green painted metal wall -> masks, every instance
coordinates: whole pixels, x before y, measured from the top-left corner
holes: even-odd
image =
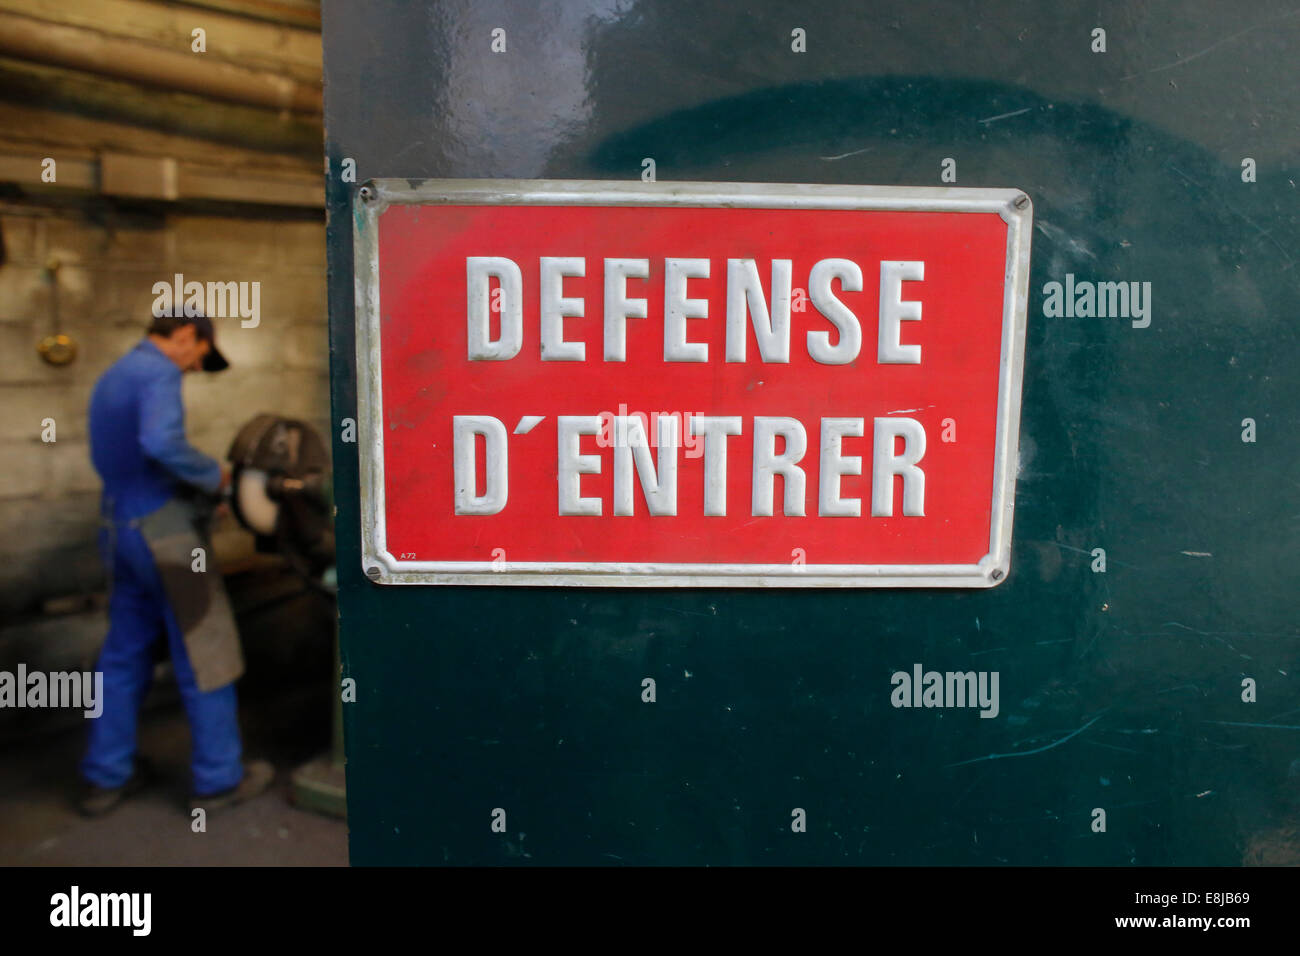
[[[1035,226],[1012,571],[993,591],[638,590],[375,587],[360,572],[356,445],[334,438],[343,669],[358,691],[345,711],[353,863],[740,864],[1221,864],[1300,861],[1300,714],[1296,555],[1300,518],[1297,164],[1300,83],[1291,63],[1300,23],[1290,5],[1112,4],[1068,14],[1037,3],[736,4],[713,2],[379,5],[324,0],[333,417],[356,416],[350,200],[367,177],[638,178],[648,156],[663,179],[939,185],[942,159],[955,158],[959,186],[1019,186],[1034,198]],[[919,663],[929,669],[998,671],[1001,713],[891,707],[891,674]],[[1044,316],[1042,287],[1070,273],[1081,279],[1151,282],[1151,322]],[[658,701],[642,703],[642,678],[656,678]],[[807,811],[807,833],[791,832],[792,809]],[[340,181],[343,159],[356,160],[357,184]],[[492,809],[506,810],[507,833],[491,831]],[[1107,52],[1092,52],[1094,27],[1106,29]],[[492,29],[505,29],[506,52],[491,52]],[[806,30],[807,53],[791,50],[793,29]],[[1092,549],[1106,549],[1107,571],[1092,571]],[[1257,161],[1257,181],[1242,182],[1244,157]],[[1257,701],[1243,702],[1243,679],[1255,680]],[[1256,441],[1242,441],[1244,418],[1256,421]],[[1095,808],[1106,810],[1106,832],[1094,832]]]

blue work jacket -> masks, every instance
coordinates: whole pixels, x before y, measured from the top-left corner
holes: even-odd
[[[183,485],[191,485],[215,494],[220,487],[221,472],[220,463],[191,446],[185,438],[180,369],[147,338],[107,369],[97,381],[89,405],[89,437],[93,463],[103,482],[103,517],[123,522],[154,512],[172,498]]]

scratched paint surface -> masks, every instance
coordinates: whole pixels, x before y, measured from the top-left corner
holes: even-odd
[[[1112,52],[1087,49],[1093,16],[1001,3],[974,18],[967,4],[932,2],[869,10],[834,2],[798,17],[758,4],[741,26],[722,3],[572,4],[532,14],[467,2],[379,17],[327,0],[324,11],[328,154],[355,158],[360,176],[635,179],[651,157],[659,179],[938,185],[942,159],[955,158],[959,186],[1019,186],[1035,200],[1035,227],[1012,574],[1000,588],[978,592],[621,591],[373,587],[359,569],[356,448],[334,439],[343,656],[359,698],[345,710],[354,863],[919,863],[1223,864],[1300,862],[1300,693],[1295,560],[1300,507],[1294,304],[1300,291],[1296,116],[1300,86],[1286,51],[1300,41],[1300,17],[1279,2],[1237,11],[1160,5],[1105,10]],[[350,189],[332,177],[328,194],[334,418],[354,415]],[[1078,280],[1151,282],[1150,326],[1136,329],[1128,318],[1045,317],[1041,289],[1071,274]],[[892,706],[892,674],[923,670],[998,672],[1000,711]],[[494,26],[508,29],[508,52],[494,59],[487,46]],[[790,27],[807,29],[809,53],[790,52]],[[791,809],[807,810],[807,833],[791,832]],[[1258,160],[1258,181],[1242,182],[1242,158]],[[507,833],[491,832],[490,812],[506,809]],[[641,701],[644,678],[656,680],[656,702]],[[1106,809],[1106,833],[1091,830],[1094,809]],[[1243,679],[1257,682],[1257,702],[1242,701]],[[1256,421],[1256,442],[1242,442],[1243,419]],[[1093,572],[1094,548],[1106,549],[1106,572]]]

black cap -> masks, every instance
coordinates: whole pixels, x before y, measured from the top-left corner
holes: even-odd
[[[178,317],[180,324],[195,324],[197,338],[208,341],[210,347],[201,364],[202,369],[207,372],[215,372],[223,370],[229,367],[229,363],[216,347],[214,326],[209,318],[203,315],[199,315]]]

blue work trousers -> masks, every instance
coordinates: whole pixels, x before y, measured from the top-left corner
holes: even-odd
[[[198,688],[179,625],[144,535],[129,523],[119,522],[100,531],[100,547],[110,574],[109,631],[96,666],[103,675],[103,713],[90,721],[89,742],[79,770],[86,780],[103,788],[122,786],[134,773],[138,713],[152,681],[155,642],[165,638],[192,734],[192,794],[202,797],[235,787],[243,777],[235,684],[204,693]]]

